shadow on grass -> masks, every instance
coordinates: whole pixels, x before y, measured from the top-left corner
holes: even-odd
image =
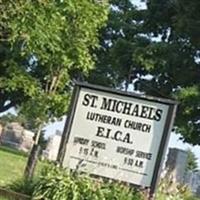
[[[0,146],[0,150],[5,152],[10,153],[17,155],[24,156],[22,157],[27,157],[28,155],[28,153],[15,149],[7,146],[1,145]]]

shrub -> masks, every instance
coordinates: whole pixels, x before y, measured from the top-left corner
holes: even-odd
[[[12,183],[7,186],[8,188],[9,189],[15,192],[22,193],[20,194],[25,194],[31,196],[32,196],[36,185],[37,185],[37,180],[35,179],[29,180],[31,179],[20,178],[22,179],[18,179]]]
[[[156,200],[200,200],[197,198],[195,198],[189,188],[185,185],[177,183],[171,180],[166,177],[165,178],[161,180],[159,186],[157,190],[156,196]]]
[[[57,166],[50,165],[43,170],[38,182],[35,188],[33,195],[34,199],[40,199],[47,200],[51,199],[58,200],[64,199],[65,200],[142,200],[142,197],[139,192],[124,185],[119,183],[107,182],[101,180],[101,181],[94,180],[86,175],[75,173],[70,172],[64,169],[56,167]]]
[[[139,193],[136,189],[132,188],[129,187],[119,183],[113,182],[112,182],[105,184],[106,183],[102,184],[102,185],[101,189],[103,190],[104,198],[107,200],[115,199],[118,200],[143,200],[141,193]]]

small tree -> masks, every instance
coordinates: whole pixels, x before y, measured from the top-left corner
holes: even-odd
[[[197,160],[198,160],[194,153],[193,153],[191,149],[188,149],[187,152],[188,153],[187,162],[186,171],[194,171],[198,169],[198,164]]]

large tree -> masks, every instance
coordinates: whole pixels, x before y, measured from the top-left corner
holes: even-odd
[[[118,1],[112,0],[109,2],[111,3],[109,15],[108,22],[105,28],[101,30],[100,41],[101,47],[95,52],[97,55],[96,68],[90,71],[89,76],[90,77],[86,77],[89,82],[103,85],[116,88],[121,87],[123,82],[130,83],[136,77],[134,73],[138,70],[141,71],[142,67],[138,66],[133,59],[133,55],[139,47],[144,47],[148,45],[150,41],[147,37],[143,35],[144,31],[143,26],[144,15],[143,11],[137,9],[137,7],[132,4],[130,0],[122,0]]]
[[[14,105],[24,102],[31,97],[34,103],[37,102],[44,105],[44,110],[50,114],[53,112],[60,115],[66,111],[69,83],[79,71],[86,73],[93,67],[93,57],[89,52],[97,46],[97,36],[98,30],[103,24],[106,18],[106,13],[105,4],[96,2],[91,0],[87,1],[57,1],[43,0],[29,1],[21,0],[17,1],[3,0],[0,3],[0,80],[0,112],[5,110]],[[40,107],[38,104],[33,111]]]
[[[199,23],[200,17],[199,11],[200,7],[200,2],[197,0],[192,0],[189,2],[178,0],[173,1],[169,0],[150,0],[146,1],[147,8],[139,9],[132,4],[133,1],[127,0],[122,0],[118,1],[112,0],[110,10],[108,23],[105,29],[103,29],[101,36],[101,48],[97,52],[98,59],[95,69],[91,71],[88,81],[110,86],[115,88],[124,85],[126,86],[133,82],[134,84],[134,89],[139,90],[147,94],[167,98],[176,98],[179,102],[179,106],[177,114],[175,130],[181,133],[184,141],[194,144],[200,144],[200,65],[199,61],[200,57],[199,49],[200,45],[199,35],[200,29]],[[100,75],[101,72],[103,75],[103,81]],[[145,76],[148,74],[152,76]]]
[[[0,94],[0,112],[4,111],[13,106],[20,106],[19,109],[27,119],[33,122],[37,132],[33,149],[35,152],[37,145],[41,130],[45,122],[48,122],[51,118],[59,117],[66,113],[71,89],[70,83],[74,78],[78,78],[82,74],[87,74],[94,64],[91,51],[98,46],[98,32],[104,23],[107,17],[107,6],[104,1],[82,0],[83,1],[71,0],[36,0],[32,1],[20,0],[16,1],[8,0],[1,0],[0,3]]]
[[[199,8],[200,10],[200,2],[197,0],[192,0],[189,2],[182,0],[170,1],[150,0],[146,2],[148,7],[144,27],[154,36],[159,36],[161,39],[141,51],[141,62],[145,63],[146,67],[147,68],[151,62],[151,68],[150,73],[154,74],[154,78],[145,85],[152,86],[151,88],[159,90],[161,94],[175,98],[180,102],[176,122],[177,128],[176,130],[182,134],[184,141],[189,142],[195,145],[200,143],[200,66],[199,60],[200,56],[199,52],[200,48],[200,41],[198,35],[200,31],[199,23],[200,19]],[[152,93],[152,89],[148,90],[147,86],[146,88],[147,93]]]

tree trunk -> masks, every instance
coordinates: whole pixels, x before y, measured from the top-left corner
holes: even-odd
[[[40,149],[40,146],[37,144],[38,145],[34,144],[31,150],[30,154],[28,158],[27,164],[24,172],[24,175],[26,179],[32,179],[32,178],[34,174],[35,169],[37,162]]]
[[[24,177],[27,179],[32,179],[32,178],[34,174],[35,168],[37,163],[38,157],[40,150],[39,139],[41,134],[42,126],[43,125],[40,125],[36,134],[34,138],[34,143],[33,145],[30,153],[28,159],[24,173]]]

